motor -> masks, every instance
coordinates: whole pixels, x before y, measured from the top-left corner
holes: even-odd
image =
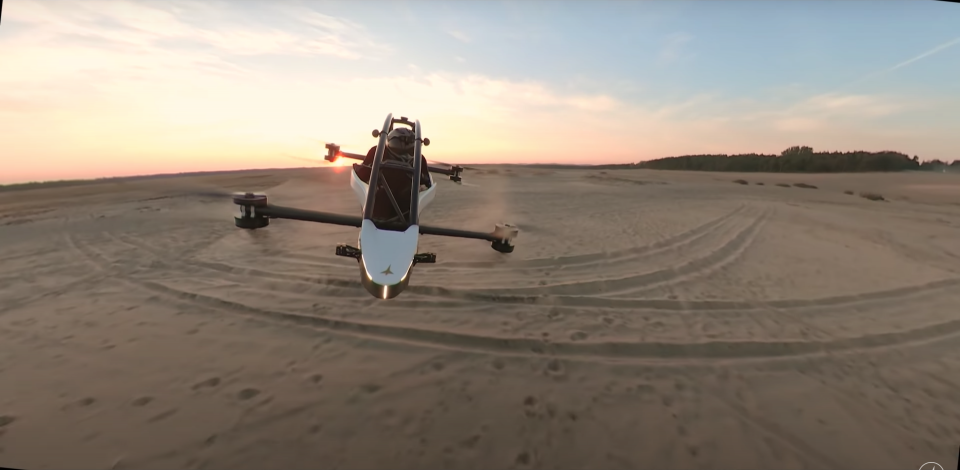
[[[267,217],[257,214],[256,208],[267,207],[267,196],[263,194],[244,193],[242,194],[235,194],[233,198],[233,202],[241,207],[241,217],[235,217],[235,223],[237,227],[250,230],[267,227],[270,221]]]

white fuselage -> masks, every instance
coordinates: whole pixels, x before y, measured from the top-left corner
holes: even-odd
[[[404,232],[376,228],[372,220],[363,220],[358,241],[358,247],[361,251],[360,266],[363,286],[373,295],[382,299],[389,299],[399,294],[408,284],[417,249],[419,237],[419,224],[412,225]],[[351,186],[357,197],[362,211],[366,203],[369,190],[369,185],[361,180],[355,171],[351,171]],[[419,192],[418,217],[434,198],[437,189],[431,176],[428,190]]]

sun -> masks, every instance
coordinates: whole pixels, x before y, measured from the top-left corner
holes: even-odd
[[[354,162],[350,161],[351,159],[343,157],[339,157],[332,162],[323,161],[323,166],[332,167],[342,167],[351,166]]]

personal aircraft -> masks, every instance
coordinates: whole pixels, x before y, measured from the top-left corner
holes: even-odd
[[[359,216],[319,212],[269,204],[265,194],[239,193],[233,195],[233,202],[240,206],[240,217],[235,217],[236,227],[252,230],[267,227],[270,219],[285,219],[359,227],[358,247],[343,244],[336,246],[336,255],[354,258],[358,261],[362,285],[374,297],[385,300],[397,297],[409,283],[412,269],[419,263],[436,263],[436,253],[418,253],[419,234],[484,240],[491,242],[493,250],[510,254],[514,249],[512,242],[519,233],[519,228],[510,224],[496,224],[493,232],[487,233],[421,225],[419,219],[423,209],[434,200],[437,189],[432,173],[444,174],[457,183],[461,183],[463,167],[440,168],[428,165],[421,152],[422,146],[430,145],[430,140],[422,137],[422,128],[419,120],[411,121],[406,117],[395,118],[388,113],[381,130],[373,130],[373,136],[379,139],[377,146],[365,155],[343,152],[338,145],[329,143],[325,146],[328,152],[324,159],[331,162],[344,157],[363,161],[352,165],[350,184],[359,201],[361,212]]]

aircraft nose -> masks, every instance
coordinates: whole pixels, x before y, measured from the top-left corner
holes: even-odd
[[[412,226],[403,232],[388,230],[380,230],[371,220],[363,220],[359,241],[361,252],[362,279],[368,284],[368,291],[380,298],[390,298],[404,288],[409,280],[409,275],[416,252],[419,230],[417,226]]]
[[[371,266],[369,274],[372,281],[378,284],[385,285],[390,285],[398,283],[402,279],[405,272],[395,272],[392,265],[389,264],[381,270],[379,266]]]
[[[402,292],[409,283],[410,273],[409,268],[399,273],[393,271],[393,266],[380,270],[378,268],[368,267],[365,263],[361,263],[361,275],[362,283],[367,291],[374,297],[385,300],[394,298]]]

